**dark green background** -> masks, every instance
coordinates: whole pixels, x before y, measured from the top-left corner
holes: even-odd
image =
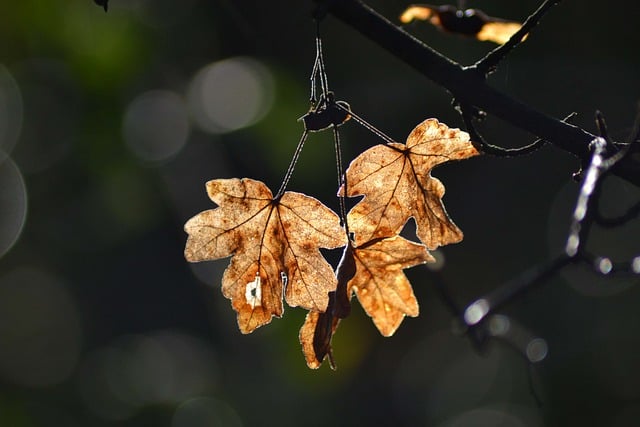
[[[451,316],[423,266],[407,271],[421,306],[420,318],[406,319],[393,337],[383,339],[357,304],[333,340],[338,370],[307,370],[296,336],[305,312],[290,307],[281,318],[247,336],[240,335],[230,303],[220,294],[219,283],[228,259],[193,267],[184,262],[184,221],[212,205],[204,191],[204,182],[212,178],[251,177],[277,189],[302,129],[297,119],[308,110],[309,76],[315,53],[311,1],[111,1],[108,14],[88,0],[26,0],[0,3],[0,59],[19,87],[23,105],[19,140],[10,155],[21,172],[27,188],[27,218],[19,240],[0,262],[0,426],[111,426],[417,425],[450,426],[634,425],[640,415],[640,327],[638,278],[606,280],[574,267],[504,307],[513,324],[547,340],[550,352],[545,360],[532,366],[512,346],[496,340],[480,355],[466,338],[453,333]],[[516,159],[476,158],[434,170],[448,188],[444,200],[450,215],[465,233],[465,240],[439,252],[447,261],[441,273],[454,299],[462,306],[561,251],[578,186],[570,179],[579,162],[559,149],[547,147],[532,155]],[[565,1],[551,11],[527,41],[504,62],[490,83],[556,118],[577,111],[574,123],[594,132],[593,111],[603,110],[613,138],[623,139],[630,130],[640,92],[639,12],[597,1]],[[126,109],[136,97],[151,90],[166,90],[185,98],[192,77],[205,65],[236,56],[252,57],[268,68],[274,79],[273,103],[267,115],[254,126],[218,135],[206,134],[191,120],[188,141],[177,154],[160,162],[142,162],[123,140],[123,122]],[[322,25],[330,86],[361,116],[401,142],[422,119],[435,116],[452,127],[462,126],[446,92],[330,16]],[[329,133],[311,135],[288,188],[310,194],[336,209],[336,180],[332,138]],[[494,46],[453,36],[419,25],[410,30],[442,53],[468,66]],[[639,253],[640,230],[636,222],[616,231],[595,230],[592,250],[624,261]],[[497,145],[520,146],[535,138],[491,117],[480,128],[487,139]],[[618,214],[640,197],[640,191],[614,178],[605,185],[604,211]],[[538,6],[536,1],[476,1],[467,4],[506,18],[522,20]],[[351,122],[341,128],[347,159],[381,141]],[[381,0],[369,3],[394,21],[406,2]],[[2,199],[4,213],[14,208],[10,199]]]

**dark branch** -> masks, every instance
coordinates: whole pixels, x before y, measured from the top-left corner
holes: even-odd
[[[461,103],[472,105],[497,117],[587,161],[589,157],[589,143],[594,139],[594,135],[580,128],[551,117],[526,105],[487,85],[482,75],[472,68],[466,68],[440,54],[386,19],[359,0],[341,0],[326,3],[327,11],[418,71],[425,76],[446,89]],[[612,172],[640,188],[640,161],[628,156],[622,161],[618,162]]]
[[[594,215],[594,219],[596,223],[602,227],[609,228],[617,227],[625,224],[637,217],[640,216],[640,200],[633,205],[624,213],[616,217],[605,217],[600,213],[598,209],[595,209]]]
[[[561,256],[544,265],[536,266],[529,270],[479,299],[468,305],[464,312],[463,317],[464,323],[470,327],[479,323],[489,315],[521,294],[529,290],[535,285],[543,283],[571,262],[573,258],[566,256]]]
[[[505,148],[488,143],[477,130],[473,122],[472,113],[468,110],[473,109],[467,106],[461,105],[459,108],[467,131],[470,135],[473,145],[482,153],[499,157],[516,157],[530,154],[545,145],[546,141],[539,138],[533,142],[524,146],[515,148]],[[573,112],[563,119],[563,123],[574,117],[577,113]]]
[[[591,155],[589,165],[584,174],[580,190],[573,213],[569,232],[566,241],[564,253],[560,255],[545,265],[536,266],[521,275],[473,302],[466,307],[463,314],[463,323],[470,327],[480,324],[485,318],[507,303],[536,285],[544,282],[570,263],[585,262],[591,265],[594,271],[601,274],[607,274],[618,271],[640,274],[640,256],[628,262],[613,264],[609,258],[591,254],[585,249],[591,226],[594,221],[595,207],[600,194],[601,185],[610,168],[623,159],[621,150],[607,157],[607,143],[603,137],[596,137],[590,145]],[[601,132],[605,131],[604,122],[601,115],[597,115]]]
[[[525,22],[519,30],[504,44],[499,46],[493,50],[473,66],[475,68],[484,75],[488,74],[494,71],[500,61],[501,61],[516,47],[521,43],[526,35],[537,25],[540,20],[550,9],[562,0],[546,0]]]

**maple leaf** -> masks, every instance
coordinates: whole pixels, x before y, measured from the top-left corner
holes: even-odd
[[[232,301],[232,306],[237,313],[239,329],[244,333],[248,333],[269,322],[273,316],[281,317],[283,311],[283,294],[288,305],[322,312],[326,310],[328,303],[328,293],[336,288],[337,280],[330,266],[319,252],[319,248],[334,248],[346,245],[346,236],[335,213],[314,198],[295,192],[286,192],[276,200],[267,186],[262,182],[246,178],[241,178],[209,180],[206,185],[208,196],[220,207],[200,213],[185,223],[185,230],[189,235],[185,249],[185,258],[192,263],[233,256],[230,264],[224,273],[222,281],[222,293]]]
[[[387,337],[393,335],[406,315],[413,317],[417,316],[419,312],[418,304],[410,284],[402,270],[416,265],[434,261],[425,246],[408,240],[400,236],[369,241],[360,247],[348,246],[337,272],[338,278],[338,286],[330,301],[326,312],[320,313],[313,311],[309,312],[301,329],[299,337],[308,366],[314,369],[320,366],[325,356],[329,357],[330,366],[335,369],[330,346],[331,339],[336,330],[340,320],[349,314],[349,305],[344,303],[344,299],[349,300],[354,292],[366,312],[371,318],[382,335]],[[346,267],[341,278],[342,266]],[[340,286],[347,280],[346,285]]]
[[[368,242],[354,250],[354,255],[356,266],[356,273],[347,286],[354,291],[366,313],[371,317],[374,323],[382,335],[387,337],[393,335],[406,315],[416,317],[419,313],[419,308],[410,283],[402,270],[416,265],[435,261],[424,245],[412,242],[400,236],[389,237]]]
[[[400,21],[405,24],[415,20],[427,21],[438,28],[445,31],[475,38],[482,41],[491,41],[500,44],[506,43],[522,26],[519,22],[509,21],[499,18],[489,16],[481,10],[475,9],[469,9],[463,10],[451,5],[432,6],[423,4],[411,5],[400,15]]]
[[[371,240],[397,235],[410,217],[415,217],[418,238],[431,250],[440,246],[461,241],[463,236],[462,232],[450,219],[441,200],[445,191],[443,184],[431,175],[432,168],[448,161],[464,159],[479,154],[470,141],[469,134],[458,129],[451,129],[434,119],[427,119],[415,127],[408,137],[406,144],[392,143],[377,145],[365,151],[352,161],[346,173],[348,186],[347,195],[351,197],[362,195],[366,196],[347,214],[348,225],[355,234],[355,242],[358,247]],[[340,194],[345,192],[342,186]]]

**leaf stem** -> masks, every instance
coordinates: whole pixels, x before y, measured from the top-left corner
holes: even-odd
[[[388,143],[392,143],[397,142],[374,126],[369,123],[363,118],[355,113],[350,109],[348,109],[342,105],[336,104],[337,107],[351,116],[351,118],[363,127],[371,132],[383,140]]]
[[[278,200],[282,197],[291,178],[296,164],[301,153],[305,142],[308,136],[308,131],[305,129],[302,134],[297,146],[295,150],[291,161],[278,191],[274,197],[274,200]]]
[[[344,171],[342,159],[342,151],[338,127],[334,123],[332,126],[334,141],[334,145],[336,157],[336,161],[338,182],[338,187],[343,189],[342,193],[339,193],[338,200],[339,198],[339,210],[341,221],[345,229],[346,236],[348,241],[350,240],[350,233],[347,220],[346,203],[345,204],[346,195],[348,190],[347,185],[347,177]]]

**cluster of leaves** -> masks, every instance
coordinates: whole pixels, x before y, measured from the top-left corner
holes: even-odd
[[[400,16],[400,23],[407,24],[415,20],[427,22],[444,31],[474,38],[483,41],[490,41],[499,44],[504,44],[523,26],[518,22],[505,20],[501,18],[490,16],[478,9],[468,9],[464,10],[451,5],[442,5],[438,6],[423,4],[409,5]]]
[[[363,197],[343,219],[316,199],[300,193],[287,191],[275,197],[264,183],[250,179],[217,179],[207,183],[208,195],[219,207],[197,214],[184,225],[189,236],[184,250],[186,259],[192,262],[205,261],[233,256],[222,278],[222,293],[232,301],[241,333],[249,333],[283,314],[283,298],[289,306],[310,310],[299,334],[308,367],[318,368],[327,354],[333,368],[330,341],[340,320],[349,314],[351,297],[354,293],[383,336],[393,335],[405,316],[418,316],[418,304],[403,269],[434,260],[428,250],[462,240],[462,232],[450,219],[441,200],[445,191],[442,183],[431,175],[431,170],[437,165],[478,155],[466,132],[450,128],[434,119],[427,119],[413,129],[405,144],[391,143],[376,145],[361,154],[348,166],[339,197]],[[344,247],[343,257],[335,272],[318,250]],[[398,235],[411,216],[416,220],[418,244]]]

